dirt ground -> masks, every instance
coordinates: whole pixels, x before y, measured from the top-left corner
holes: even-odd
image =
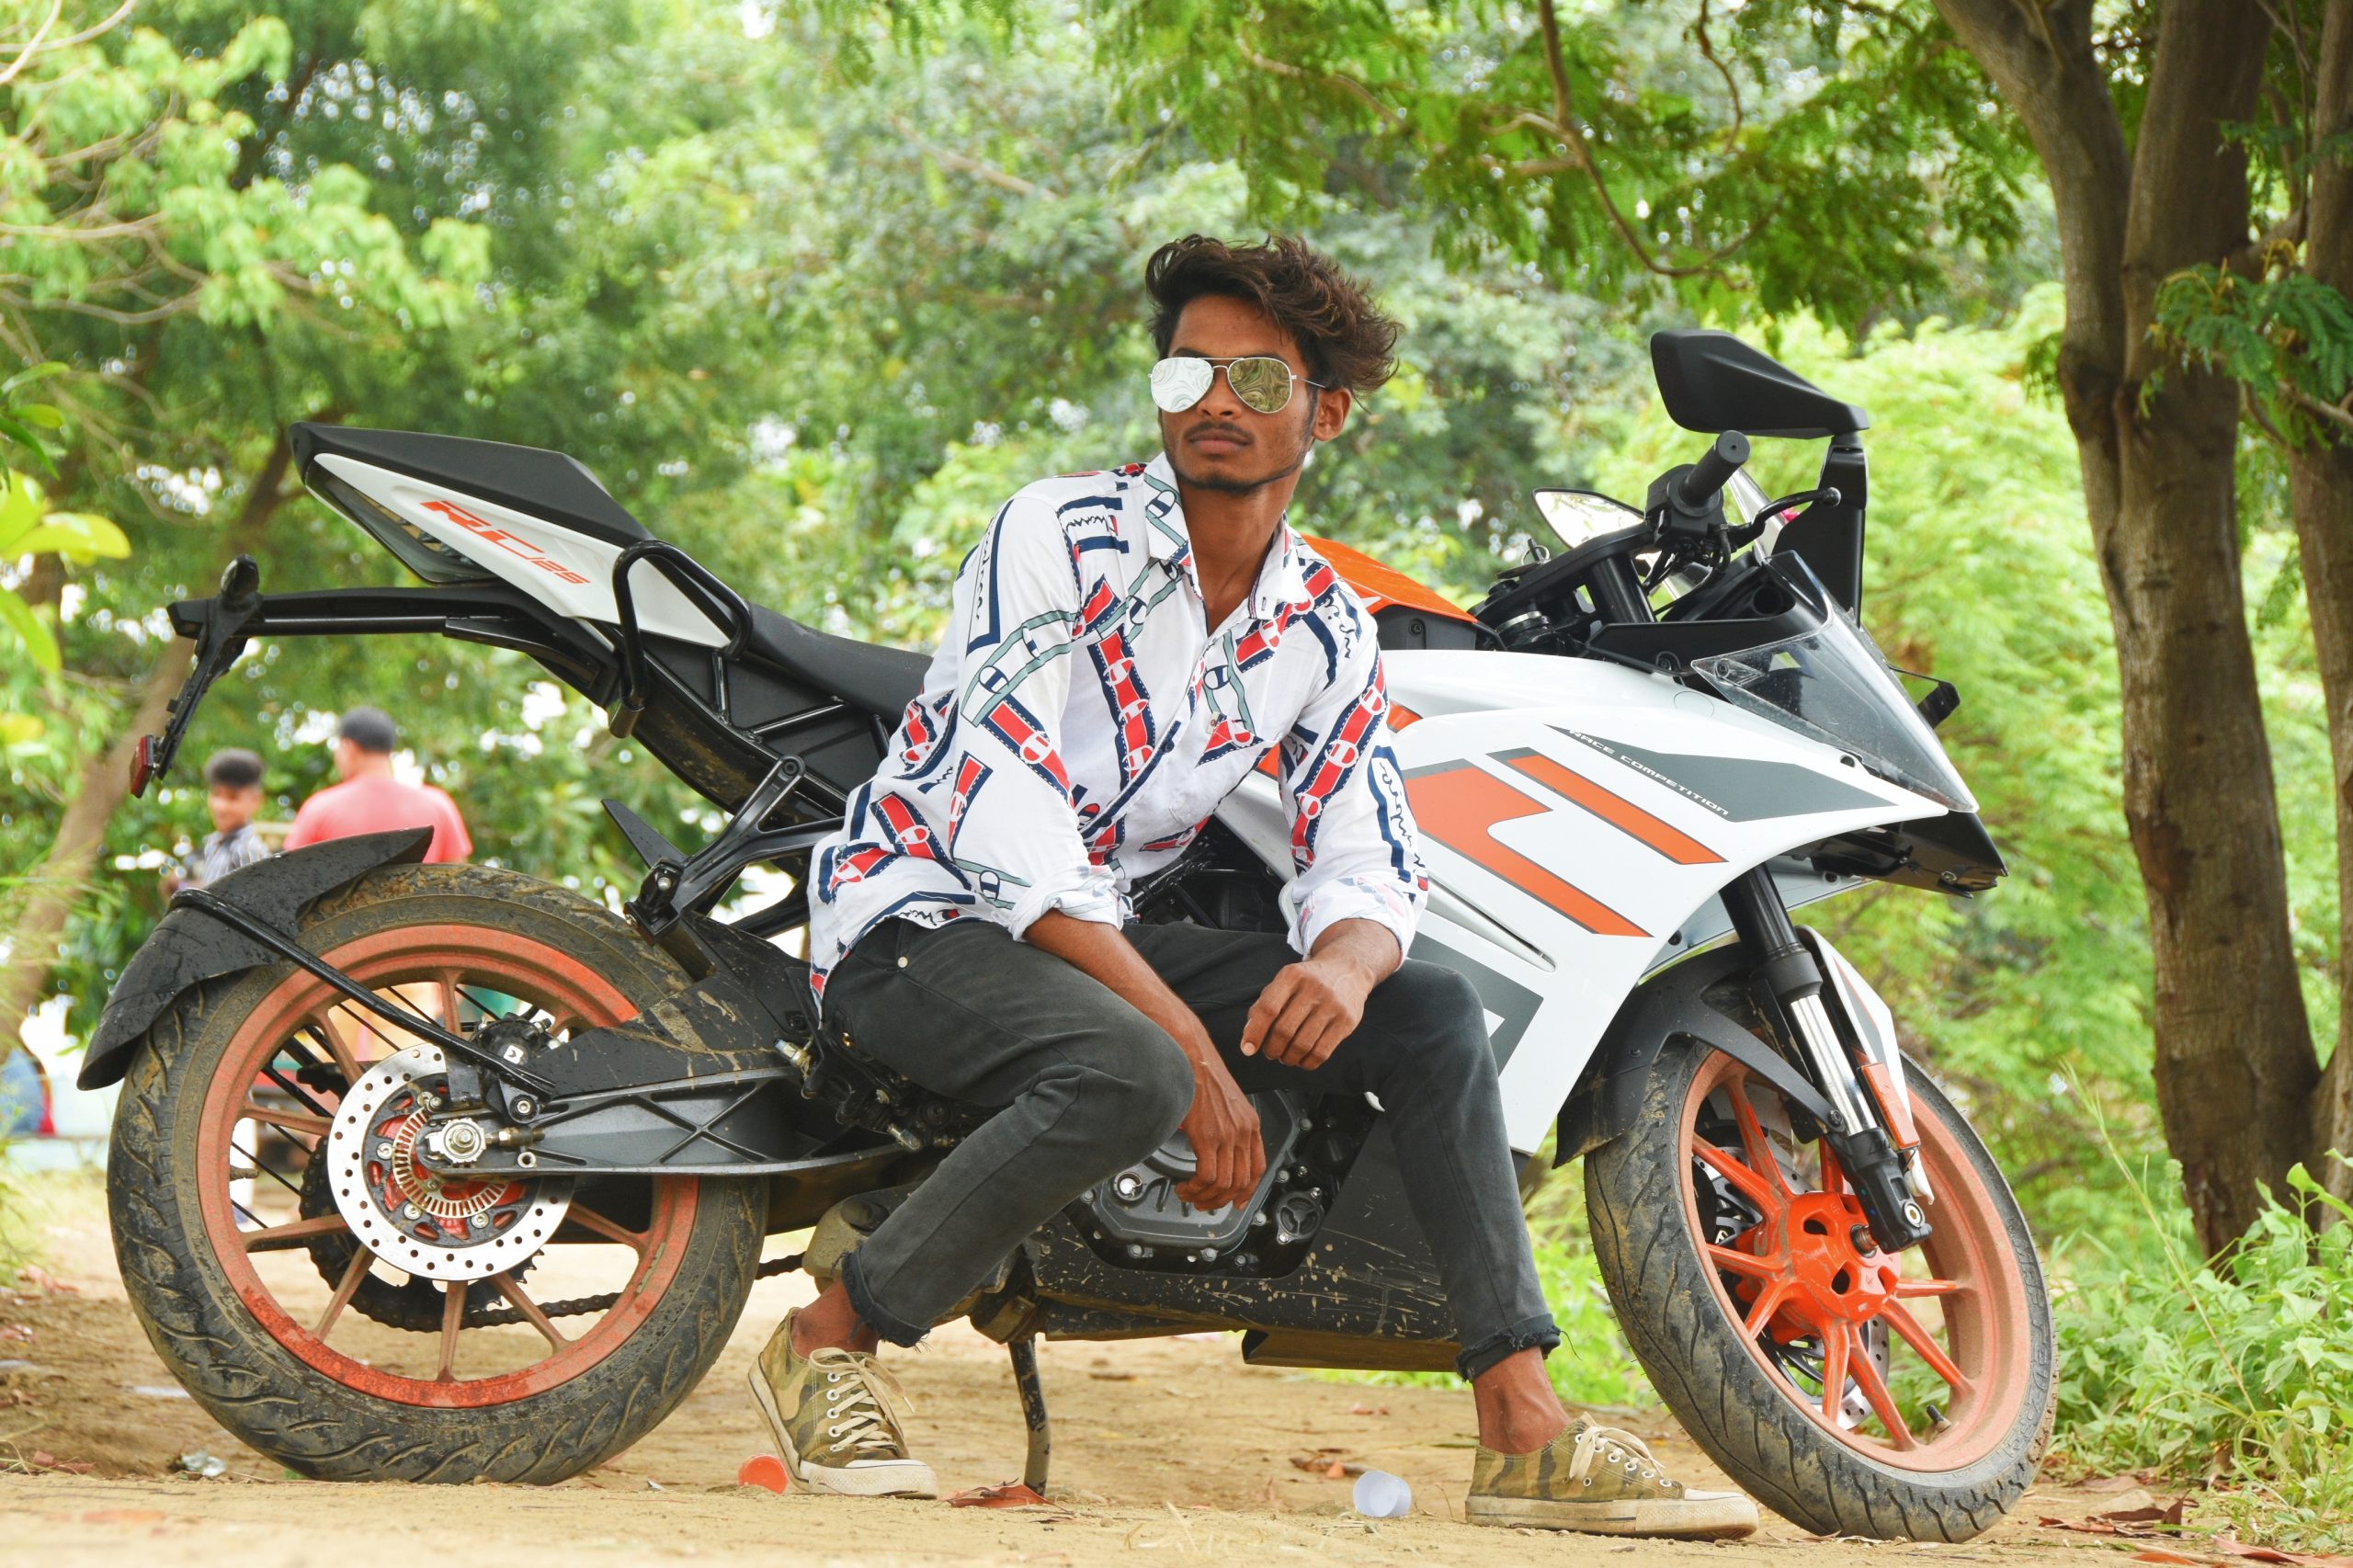
[[[1472,1455],[1469,1395],[1457,1390],[1365,1388],[1244,1366],[1230,1336],[1120,1345],[1047,1344],[1040,1356],[1055,1427],[1051,1507],[990,1510],[766,1493],[733,1484],[739,1463],[769,1445],[743,1379],[770,1324],[806,1292],[799,1275],[763,1281],[720,1364],[665,1426],[614,1461],[559,1487],[352,1485],[304,1482],[240,1445],[173,1385],[123,1299],[95,1176],[18,1177],[45,1281],[0,1296],[0,1562],[169,1564],[482,1560],[757,1562],[764,1565],[1320,1561],[1347,1563],[1562,1564],[1802,1560],[1833,1568],[1900,1559],[2066,1563],[2065,1553],[2123,1544],[2037,1527],[2038,1516],[2071,1518],[2144,1502],[2125,1482],[2031,1492],[2013,1520],[1967,1546],[1825,1542],[1770,1516],[1760,1538],[1731,1545],[1654,1544],[1472,1528],[1460,1521]],[[1024,1434],[1003,1349],[959,1326],[898,1363],[916,1406],[912,1435],[949,1491],[1008,1480],[1019,1472]],[[1397,1473],[1412,1483],[1415,1514],[1376,1524],[1350,1514],[1348,1483],[1302,1471],[1291,1460],[1318,1449]],[[1615,1418],[1653,1441],[1678,1474],[1722,1483],[1664,1413]],[[210,1481],[175,1473],[180,1457],[198,1449],[226,1460],[227,1473]]]

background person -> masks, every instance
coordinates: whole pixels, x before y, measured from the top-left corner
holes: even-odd
[[[262,804],[263,759],[253,751],[233,748],[213,753],[202,771],[208,786],[207,806],[214,829],[188,858],[164,874],[164,890],[167,897],[184,887],[201,888],[272,854],[252,824]]]
[[[459,809],[449,795],[435,786],[404,782],[392,775],[392,755],[398,742],[398,730],[388,715],[376,708],[351,709],[342,719],[334,745],[334,765],[342,782],[319,790],[301,806],[283,846],[290,851],[318,842],[405,828],[431,826],[435,834],[424,858],[427,863],[460,862],[471,857],[472,846]]]

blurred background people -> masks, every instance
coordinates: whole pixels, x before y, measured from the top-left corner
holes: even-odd
[[[393,777],[392,755],[399,739],[395,724],[381,710],[364,707],[351,710],[342,719],[334,745],[334,763],[341,782],[320,790],[301,804],[284,845],[289,851],[327,840],[411,827],[431,827],[435,834],[425,858],[428,864],[464,861],[473,847],[458,807],[446,792],[432,785],[406,783]]]
[[[245,749],[223,749],[210,756],[202,772],[208,787],[208,808],[214,829],[178,867],[166,870],[163,878],[166,896],[184,887],[202,888],[240,869],[269,857],[272,852],[253,823],[262,805],[264,764],[259,755]]]

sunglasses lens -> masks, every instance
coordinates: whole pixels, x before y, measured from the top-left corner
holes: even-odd
[[[1237,399],[1255,411],[1267,415],[1279,412],[1289,403],[1292,388],[1292,373],[1284,362],[1271,357],[1252,357],[1234,359],[1228,368],[1229,381]]]
[[[1165,358],[1154,365],[1150,377],[1153,400],[1161,411],[1172,414],[1183,412],[1196,405],[1207,394],[1215,376],[1215,367],[1206,359],[1190,357]]]

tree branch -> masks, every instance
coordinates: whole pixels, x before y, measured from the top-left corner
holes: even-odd
[[[1733,119],[1723,134],[1723,148],[1728,153],[1735,148],[1739,133],[1745,120],[1741,96],[1735,80],[1730,69],[1714,51],[1708,30],[1711,0],[1701,0],[1699,13],[1689,30],[1701,55],[1714,67],[1724,82],[1731,100]]]
[[[967,155],[926,142],[902,117],[892,113],[886,119],[894,131],[926,156],[952,170],[972,176],[995,187],[1030,199],[1061,200],[1061,193]]]
[[[51,0],[49,13],[14,62],[0,72],[0,85],[12,81],[41,50],[43,40],[62,15],[63,0]]]

